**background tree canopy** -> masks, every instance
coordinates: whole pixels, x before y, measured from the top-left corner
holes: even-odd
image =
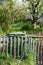
[[[17,3],[15,0],[14,1],[12,0],[0,0],[0,4],[1,2],[0,7],[0,26],[3,32],[5,32],[9,30],[10,28],[11,23],[13,25],[16,20],[18,21],[18,20],[22,21],[24,19],[28,19],[28,21],[32,21],[33,24],[38,21],[38,20],[43,14],[43,0],[26,0],[22,2],[22,4]]]

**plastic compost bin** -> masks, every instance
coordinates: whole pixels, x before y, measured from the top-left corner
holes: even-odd
[[[7,34],[8,40],[9,41],[8,46],[8,52],[10,56],[10,42],[11,42],[10,38],[12,37],[12,56],[14,56],[14,35],[17,39],[15,40],[19,39],[16,37],[20,36],[24,36],[26,34],[22,32],[14,32]],[[17,44],[18,40],[16,43],[16,57],[18,57],[18,42]]]

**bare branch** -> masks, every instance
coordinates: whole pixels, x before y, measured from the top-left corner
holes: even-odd
[[[35,8],[38,6],[40,1],[39,1],[35,4]]]
[[[43,17],[43,13],[41,13],[40,17],[37,19],[41,19],[39,18]]]

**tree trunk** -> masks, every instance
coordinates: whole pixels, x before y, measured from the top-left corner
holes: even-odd
[[[33,25],[34,29],[38,28],[37,27],[36,21]]]
[[[33,21],[32,23],[33,25],[34,30],[37,26],[36,21],[37,23],[38,16],[36,16],[36,9],[34,3],[32,4],[32,8],[33,14],[32,12]]]

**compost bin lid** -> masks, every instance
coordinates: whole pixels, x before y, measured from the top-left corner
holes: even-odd
[[[10,32],[12,33],[8,33],[7,36],[10,36],[19,35],[17,36],[21,35],[25,35],[25,33],[23,32]]]

